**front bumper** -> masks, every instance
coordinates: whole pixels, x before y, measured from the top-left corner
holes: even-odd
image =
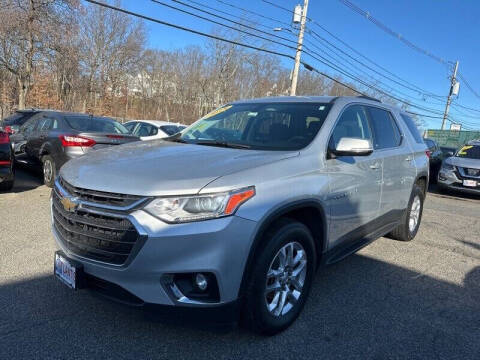
[[[477,187],[468,187],[463,185],[463,179],[457,175],[455,171],[446,171],[441,168],[438,174],[437,183],[439,187],[450,190],[455,191],[463,192],[464,193],[480,195],[480,180],[479,178]]]
[[[147,304],[171,305],[201,307],[216,307],[226,305],[237,300],[245,266],[256,227],[256,222],[236,216],[204,221],[173,225],[164,223],[140,209],[128,215],[128,219],[146,240],[136,255],[124,265],[118,266],[82,258],[68,251],[56,229],[52,225],[52,231],[58,245],[69,257],[82,263],[86,274],[118,286]],[[164,275],[176,273],[196,273],[206,272],[215,274],[220,294],[220,302],[208,303],[179,301],[162,281]]]

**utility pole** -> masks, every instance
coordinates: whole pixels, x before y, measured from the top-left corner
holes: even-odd
[[[451,85],[449,93],[447,100],[446,106],[442,122],[442,126],[441,129],[444,130],[445,128],[447,117],[448,117],[449,109],[452,99],[452,95],[457,95],[458,93],[458,87],[457,83],[456,78],[459,62],[457,59],[454,69],[454,71],[451,78]]]
[[[304,35],[305,27],[307,16],[308,4],[309,0],[304,0],[304,4],[302,10],[301,18],[300,23],[300,28],[298,37],[297,48],[295,58],[295,62],[292,75],[290,91],[290,96],[296,96],[296,91],[298,79],[300,63],[302,48]],[[294,20],[295,22],[295,15]]]

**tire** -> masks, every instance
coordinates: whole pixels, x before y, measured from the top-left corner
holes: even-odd
[[[1,183],[0,184],[0,191],[9,191],[13,188],[14,184],[14,180],[8,180],[10,181],[5,181]]]
[[[265,241],[260,253],[256,257],[248,282],[242,314],[242,323],[258,334],[272,335],[282,331],[294,322],[302,310],[310,290],[316,267],[316,256],[314,240],[308,228],[299,222],[287,219],[281,219],[275,223],[265,235]],[[285,267],[286,271],[280,273],[282,254],[292,255],[291,265]],[[278,287],[283,290],[267,291],[267,283],[271,288]],[[267,278],[267,272],[277,275]],[[285,299],[283,307],[281,299]],[[271,309],[267,308],[270,302]],[[285,250],[285,254],[281,250]]]
[[[45,155],[41,158],[42,164],[43,176],[44,184],[49,187],[52,188],[54,184],[56,176],[56,167],[55,163],[53,159],[50,155]]]
[[[418,231],[420,225],[423,212],[423,208],[425,196],[422,190],[416,183],[413,187],[408,206],[402,219],[402,224],[401,224],[391,232],[388,236],[393,239],[403,241],[410,241],[414,239]],[[416,213],[416,219],[414,226],[410,226],[411,224],[411,214],[414,218]]]
[[[0,183],[0,191],[4,192],[9,191],[13,188],[15,179],[15,168],[12,164],[12,169],[13,175],[12,179],[7,181],[2,181],[4,182]]]

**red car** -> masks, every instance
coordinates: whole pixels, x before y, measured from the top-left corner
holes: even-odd
[[[10,141],[9,134],[1,129],[0,131],[0,191],[7,191],[11,190],[14,184],[15,175],[14,170],[14,158],[12,145]]]

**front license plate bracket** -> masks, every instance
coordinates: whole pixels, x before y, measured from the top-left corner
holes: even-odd
[[[85,287],[85,278],[83,270],[83,265],[75,260],[69,258],[61,251],[56,251],[54,257],[54,274],[56,278],[70,288],[75,290],[80,289]]]

